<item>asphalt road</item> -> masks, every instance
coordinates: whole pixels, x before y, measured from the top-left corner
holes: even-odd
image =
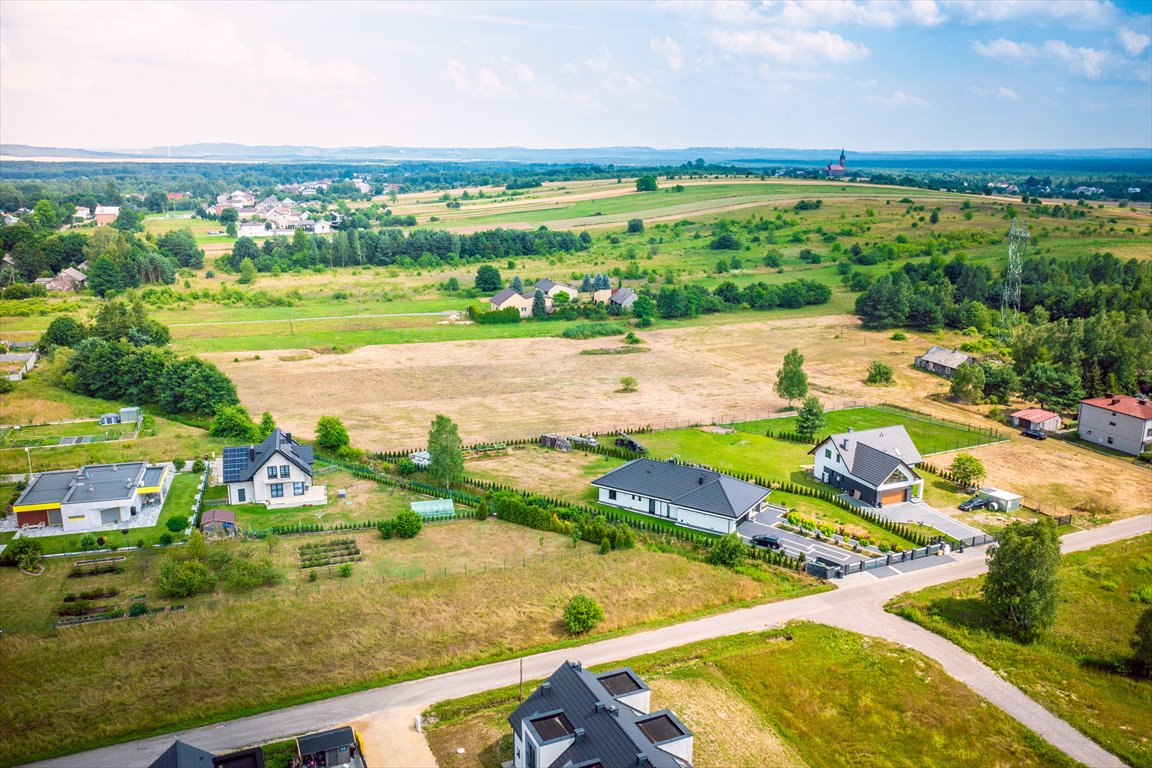
[[[394,728],[397,741],[407,739],[411,713],[441,701],[515,684],[519,681],[522,662],[524,680],[545,678],[567,659],[578,659],[588,666],[603,665],[631,657],[722,636],[766,629],[800,618],[887,638],[920,651],[940,662],[948,673],[1076,760],[1094,768],[1122,768],[1122,762],[1016,689],[971,655],[942,638],[883,611],[883,604],[898,594],[981,574],[987,570],[984,549],[971,549],[953,555],[952,562],[908,573],[898,578],[876,578],[869,572],[854,574],[838,582],[835,591],[745,609],[585,645],[472,668],[342,696],[226,722],[76,754],[36,764],[45,768],[144,768],[177,738],[218,754],[242,746],[277,740],[358,720],[381,721],[381,729]],[[1152,516],[1146,515],[1063,537],[1063,552],[1072,552],[1152,532]]]
[[[833,545],[822,543],[795,533],[776,528],[765,522],[748,521],[739,525],[737,530],[740,535],[748,539],[756,535],[765,534],[775,536],[781,541],[782,547],[787,554],[794,557],[803,552],[808,561],[815,561],[817,557],[842,565],[862,561],[868,558]]]

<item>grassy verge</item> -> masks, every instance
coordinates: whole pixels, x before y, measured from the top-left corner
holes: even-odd
[[[313,583],[295,566],[297,545],[320,537],[283,538],[273,556],[289,576],[282,585],[245,595],[216,594],[183,600],[187,611],[63,630],[51,635],[7,632],[0,646],[0,718],[22,734],[20,739],[0,742],[0,764],[10,764],[235,717],[536,651],[568,646],[752,604],[800,596],[827,588],[808,577],[767,567],[752,575],[731,572],[673,555],[636,549],[599,556],[589,543],[574,548],[568,538],[493,521],[463,521],[426,527],[417,539],[384,541],[374,533],[355,534],[366,556],[348,580],[323,574]],[[45,575],[32,578],[13,569],[0,569],[0,594],[24,596],[20,603],[52,605],[67,588],[68,559],[48,561]],[[591,595],[605,607],[606,620],[591,637],[572,638],[560,620],[563,604],[575,591]],[[126,573],[113,575],[125,594],[150,591],[161,558],[155,550],[127,554]],[[10,599],[0,605],[0,623],[7,627],[20,620]],[[316,632],[318,617],[339,622],[339,643],[330,631]],[[229,647],[230,664],[217,664],[215,648]],[[259,684],[237,686],[236,669]],[[263,551],[263,542],[234,545]],[[175,675],[178,669],[197,669],[196,675]],[[47,684],[66,675],[69,686]]]
[[[898,597],[888,605],[888,610],[932,630],[963,647],[1053,712],[1132,766],[1152,766],[1152,742],[1149,738],[1149,714],[1152,710],[1152,681],[1135,679],[1127,672],[1128,642],[1139,614],[1148,607],[1138,595],[1152,595],[1152,535],[1064,556],[1061,569],[1061,600],[1056,627],[1032,645],[1022,646],[993,631],[980,597],[983,579],[969,579]]]
[[[942,671],[937,663],[912,650],[883,641],[820,625],[793,622],[783,629],[698,643],[621,662],[632,666],[651,688],[652,709],[668,707],[694,732],[694,764],[704,766],[886,765],[899,766],[1069,766],[1075,763]],[[429,730],[428,740],[441,768],[478,764],[493,768],[510,757],[511,733],[504,718],[516,707],[517,689],[510,688],[435,705],[430,711],[439,719]]]

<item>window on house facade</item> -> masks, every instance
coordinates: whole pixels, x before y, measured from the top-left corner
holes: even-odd
[[[293,491],[295,496],[300,496],[304,495],[305,491],[305,482],[293,482]]]
[[[1112,445],[1113,443],[1113,439],[1110,435],[1108,438],[1107,436],[1107,443],[1108,445]]]
[[[279,498],[283,497],[283,483],[274,483],[269,485],[270,492],[271,498]]]
[[[290,465],[281,465],[279,469],[279,475],[281,479],[290,477]]]
[[[241,503],[246,502],[246,493],[245,489],[241,488],[237,490],[237,501]]]
[[[608,496],[609,500],[616,500],[617,496],[617,492],[614,490],[609,490],[608,492]]]
[[[277,475],[277,471],[275,466],[269,465],[267,468],[267,477],[270,479],[275,479]]]
[[[826,458],[832,458],[832,451],[829,449],[825,449],[824,453]]]
[[[1109,422],[1109,426],[1115,427],[1117,422],[1111,421]]]

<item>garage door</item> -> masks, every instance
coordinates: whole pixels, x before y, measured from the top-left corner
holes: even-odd
[[[882,492],[881,497],[881,504],[892,504],[906,501],[906,488],[901,488]]]

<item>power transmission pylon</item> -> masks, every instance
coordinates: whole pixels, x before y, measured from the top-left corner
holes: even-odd
[[[1005,280],[1002,295],[999,328],[999,334],[1002,341],[1011,339],[1014,326],[1018,322],[1020,302],[1022,267],[1023,258],[1030,238],[1027,228],[1019,225],[1018,220],[1014,218],[1008,236],[1009,243],[1008,260],[1005,271]]]

